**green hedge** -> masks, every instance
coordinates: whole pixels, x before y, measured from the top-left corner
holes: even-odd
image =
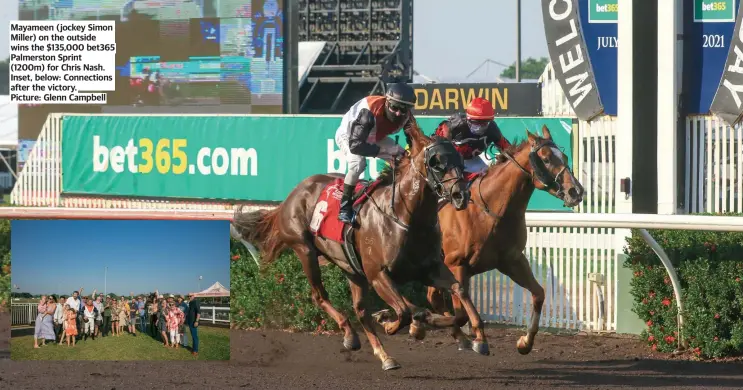
[[[231,239],[231,307],[234,328],[268,328],[307,331],[339,330],[336,322],[312,302],[309,283],[302,269],[302,265],[292,252],[286,251],[273,263],[261,270],[241,243]],[[337,267],[331,264],[321,268],[323,282],[333,306],[347,316],[352,322],[357,323],[356,315],[353,310],[348,282]],[[430,307],[426,300],[426,290],[420,283],[409,283],[401,288],[401,292],[414,304],[424,307]],[[389,307],[372,291],[369,297],[371,302],[372,312]]]
[[[694,354],[702,358],[716,358],[743,354],[743,233],[697,231],[655,230],[649,232],[668,254],[678,274],[682,288],[682,298],[684,305],[684,325],[683,336]],[[672,286],[665,269],[658,258],[637,232],[633,231],[632,237],[627,239],[625,252],[628,256],[625,266],[633,270],[631,293],[635,300],[633,310],[648,325],[642,335],[651,349],[671,353],[678,344],[677,306]]]
[[[11,275],[10,250],[10,220],[2,219],[0,222],[0,307],[7,310],[10,310]]]

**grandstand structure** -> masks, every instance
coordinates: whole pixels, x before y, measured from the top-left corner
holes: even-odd
[[[310,63],[300,65],[300,71],[305,72],[299,78],[299,113],[318,114],[342,114],[356,101],[373,93],[383,93],[386,82],[413,82],[413,35],[412,30],[413,0],[300,0],[298,16],[299,22],[299,47],[301,62],[309,58]]]

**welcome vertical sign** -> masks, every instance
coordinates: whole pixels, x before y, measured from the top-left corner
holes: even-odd
[[[573,110],[578,118],[582,120],[590,120],[603,113],[604,109],[596,82],[588,51],[581,27],[578,0],[542,0],[542,11],[549,53],[555,74]]]

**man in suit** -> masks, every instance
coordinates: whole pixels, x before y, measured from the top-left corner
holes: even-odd
[[[192,338],[192,356],[198,356],[198,324],[200,317],[200,303],[197,297],[194,296],[194,293],[190,293],[189,298],[188,309],[186,317],[186,323],[188,324],[189,328]]]

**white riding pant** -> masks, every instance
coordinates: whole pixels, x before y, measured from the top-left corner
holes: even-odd
[[[170,340],[172,344],[179,343],[180,343],[180,334],[179,334],[177,329],[173,330],[171,330],[169,331],[170,335]]]
[[[346,160],[347,168],[347,172],[344,179],[344,184],[349,185],[355,185],[358,181],[360,176],[365,170],[367,166],[367,157],[362,156],[351,153],[349,149],[349,135],[343,131],[337,131],[335,137],[335,141],[337,145],[343,153]],[[381,147],[386,148],[394,147],[396,144],[394,140],[389,137],[386,137],[375,143]]]
[[[488,165],[484,162],[482,158],[478,156],[472,157],[474,158],[464,160],[464,171],[472,173],[478,173],[482,172],[488,168]]]
[[[83,322],[83,333],[93,333],[94,329],[94,322],[93,318],[89,318],[88,322]]]

